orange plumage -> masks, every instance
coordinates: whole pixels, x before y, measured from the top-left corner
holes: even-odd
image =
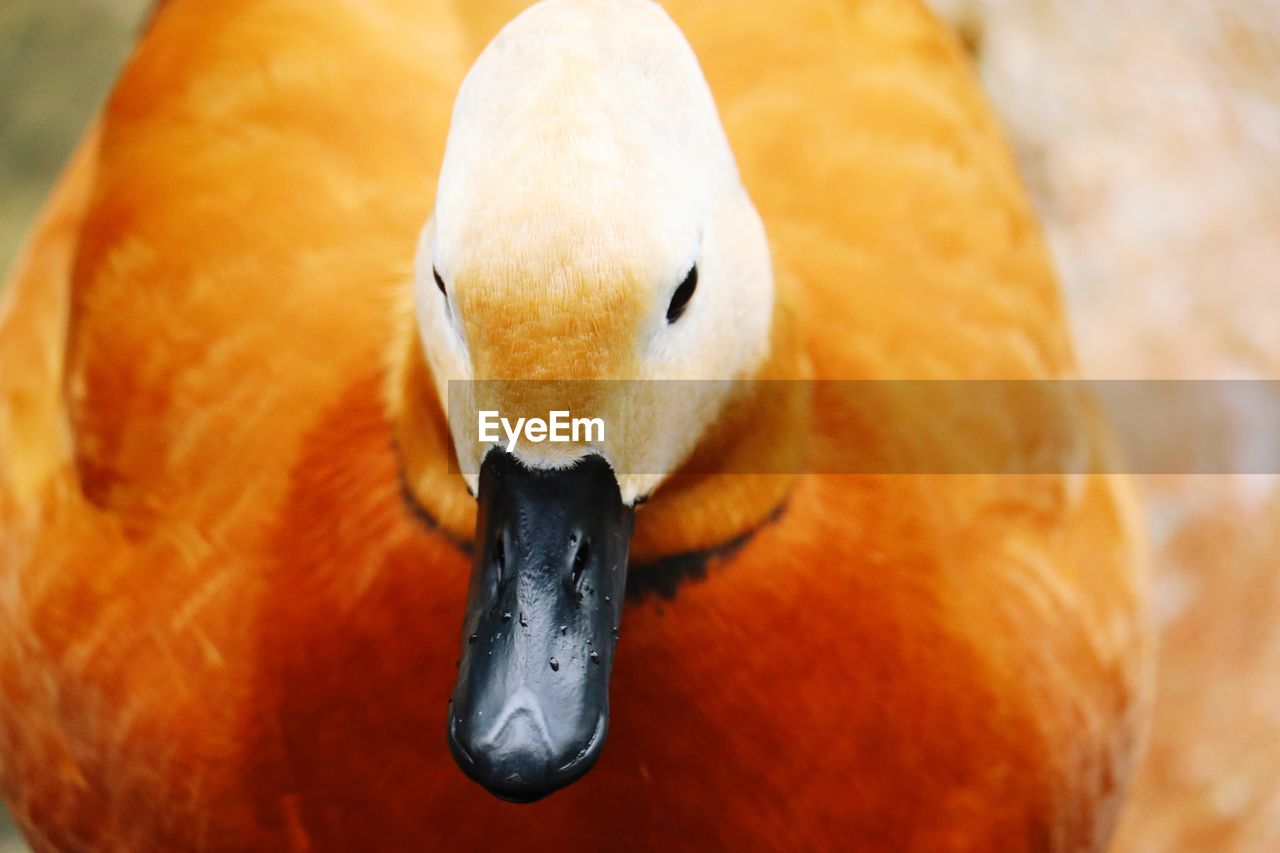
[[[393,436],[421,425],[394,400],[422,389],[421,365],[403,365],[407,279],[417,231],[429,213],[453,96],[473,57],[524,3],[172,0],[159,14],[54,197],[16,276],[0,328],[0,789],[37,848],[372,848],[497,845],[974,849],[1103,847],[1117,814],[1141,732],[1145,662],[1140,551],[1124,482],[1098,476],[797,476],[781,514],[668,601],[654,595],[628,603],[613,688],[610,741],[596,770],[575,786],[531,807],[500,803],[466,780],[450,760],[443,732],[469,561],[457,542],[475,523],[460,482],[428,495],[401,453],[441,454],[438,443],[403,451]],[[1013,167],[956,44],[910,0],[741,3],[667,2],[707,73],[746,182],[764,217],[795,333],[778,337],[776,362],[805,358],[818,378],[1057,378],[1074,370],[1055,282]],[[638,514],[635,552],[651,559],[727,540],[727,525],[761,522],[779,478],[746,487],[672,484]],[[809,440],[816,454],[835,454],[850,425],[835,413],[815,412]],[[934,412],[899,412],[903,429],[946,442]],[[442,526],[425,526],[405,499],[406,479]]]

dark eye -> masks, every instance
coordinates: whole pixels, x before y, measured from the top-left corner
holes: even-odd
[[[433,267],[433,276],[436,284],[441,293],[447,297],[446,287],[442,278],[438,271]]]
[[[674,323],[683,315],[697,287],[698,279],[698,272],[696,264],[689,272],[684,280],[676,290],[672,297],[666,315],[668,323]]]

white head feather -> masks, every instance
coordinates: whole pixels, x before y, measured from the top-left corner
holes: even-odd
[[[648,0],[545,0],[522,13],[490,43],[468,74],[456,101],[432,219],[422,233],[416,271],[416,297],[421,339],[442,399],[449,379],[465,380],[495,374],[503,354],[476,352],[502,304],[591,311],[612,302],[603,298],[612,288],[629,287],[626,304],[637,306],[619,327],[631,379],[732,379],[750,375],[767,355],[773,304],[773,278],[763,227],[743,187],[708,84],[686,39],[662,8]],[[627,501],[647,493],[680,464],[716,414],[723,392],[710,383],[652,425],[632,422],[628,440],[645,446],[576,447],[571,453],[603,452],[618,472]],[[484,450],[474,448],[473,421],[457,417],[452,425],[463,471],[476,472]],[[700,285],[686,315],[673,324],[666,317],[672,294],[696,263]],[[521,456],[528,465],[564,465],[566,452],[528,447]],[[556,340],[529,340],[526,345],[554,363]],[[433,270],[447,283],[447,298],[436,287]]]

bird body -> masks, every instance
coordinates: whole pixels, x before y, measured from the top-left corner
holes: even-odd
[[[455,94],[477,54],[526,3],[171,0],[160,11],[52,198],[10,287],[0,337],[0,792],[37,848],[319,848],[519,845],[963,849],[1102,849],[1117,815],[1142,731],[1147,666],[1141,545],[1125,480],[1104,474],[837,475],[841,449],[898,435],[945,445],[955,425],[936,413],[892,409],[878,425],[832,411],[770,407],[718,425],[709,458],[767,452],[784,438],[808,447],[810,474],[672,476],[635,515],[630,594],[612,684],[609,744],[589,777],[535,806],[501,804],[457,772],[444,736],[477,505],[456,471],[412,309],[412,253],[432,206]],[[1075,370],[1057,285],[1014,167],[957,44],[912,0],[733,2],[666,2],[703,68],[741,175],[767,231],[777,302],[757,377],[799,380],[1060,379]],[[491,334],[516,360],[546,319],[511,317]],[[1105,439],[1089,433],[1089,471],[1105,470]]]

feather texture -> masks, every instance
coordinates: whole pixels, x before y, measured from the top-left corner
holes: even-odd
[[[429,212],[454,92],[478,50],[523,4],[391,0],[323,5],[301,0],[171,0],[158,15],[51,204],[14,282],[0,333],[0,788],[38,848],[486,846],[510,838],[524,845],[959,849],[1104,847],[1132,767],[1144,711],[1143,561],[1126,483],[1110,476],[799,477],[783,514],[672,600],[629,603],[614,683],[611,739],[599,767],[582,783],[531,808],[498,803],[463,779],[448,756],[443,729],[468,561],[453,537],[423,526],[403,500],[387,388],[414,387],[415,366],[400,363],[415,235]],[[1017,174],[956,42],[911,0],[673,1],[666,5],[701,59],[746,182],[764,217],[802,351],[817,378],[1053,378],[1074,372],[1057,286]],[[665,539],[751,504],[753,495],[705,488],[674,517],[656,503],[636,542],[661,553]],[[850,426],[837,413],[814,417],[816,453],[834,452]],[[910,427],[945,442],[948,425],[908,411]],[[457,498],[447,512],[462,531],[474,509]]]

